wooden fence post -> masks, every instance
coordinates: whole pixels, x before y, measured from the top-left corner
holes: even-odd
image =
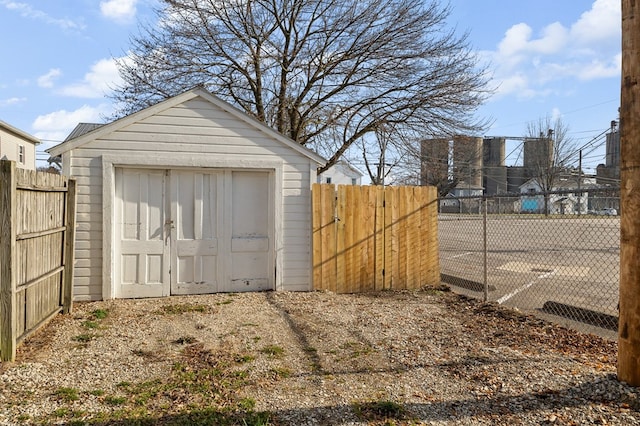
[[[65,213],[65,225],[66,227],[64,241],[64,257],[63,286],[63,313],[67,314],[72,312],[73,288],[75,253],[76,195],[76,183],[75,179],[68,179],[68,190],[66,194]]]
[[[15,216],[16,186],[15,162],[3,160],[0,163],[0,358],[4,361],[14,361],[16,354],[17,338],[16,333],[15,268],[15,243],[16,231],[12,221]]]

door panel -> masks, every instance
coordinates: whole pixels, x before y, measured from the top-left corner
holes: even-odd
[[[159,170],[116,168],[114,225],[116,253],[114,257],[114,274],[115,296],[126,298],[166,296],[170,294],[202,294],[223,291],[254,291],[274,289],[273,208],[272,176],[269,172],[169,170]]]
[[[164,171],[127,169],[116,169],[115,189],[116,201],[115,224],[116,240],[119,244],[119,252],[115,258],[116,287],[117,297],[133,298],[138,297],[158,297],[168,294],[168,271],[169,253],[165,230],[166,207],[164,194],[165,176]]]
[[[273,242],[270,233],[270,217],[271,207],[269,185],[269,172],[255,172],[233,171],[231,175],[231,216],[232,220],[231,251],[231,281],[229,290],[235,292],[273,289],[273,271],[270,246]]]
[[[223,191],[221,173],[213,172],[173,171],[171,175],[172,197],[172,261],[171,294],[200,294],[217,292],[219,283],[219,232],[222,228],[221,199]]]

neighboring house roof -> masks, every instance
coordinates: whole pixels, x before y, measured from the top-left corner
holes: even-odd
[[[67,137],[64,142],[77,138],[98,128],[103,126],[105,124],[91,123],[79,123]]]
[[[326,164],[326,160],[316,153],[274,130],[223,100],[212,94],[202,87],[197,87],[167,99],[156,104],[107,124],[101,125],[86,123],[77,126],[65,141],[47,150],[51,156],[57,156],[83,145],[94,140],[158,113],[195,98],[200,97],[234,116],[248,125],[270,136],[320,165]],[[76,132],[76,137],[70,137]]]
[[[364,175],[360,171],[355,168],[345,160],[338,160],[332,167],[341,171],[345,175],[349,177],[356,178],[360,178]]]
[[[562,177],[557,179],[552,188],[552,190],[573,190],[578,189],[578,178],[575,176],[570,176],[568,177]],[[518,187],[521,189],[526,188],[530,188],[534,187],[540,190],[541,186],[535,178],[532,178],[527,181]],[[599,186],[592,183],[592,180],[589,178],[583,178],[580,185],[580,189],[598,188]]]
[[[534,178],[527,180],[527,181],[519,186],[520,189],[530,187],[535,187],[539,188],[541,187],[535,178]]]
[[[21,138],[34,144],[34,145],[38,145],[42,142],[39,139],[1,120],[0,121],[0,128]]]

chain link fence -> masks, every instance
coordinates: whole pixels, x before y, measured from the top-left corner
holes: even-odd
[[[549,319],[560,324],[613,339],[617,337],[620,245],[619,190],[591,189],[580,193],[562,191],[479,197],[448,197],[440,199],[439,227],[441,279],[459,293],[508,306]]]

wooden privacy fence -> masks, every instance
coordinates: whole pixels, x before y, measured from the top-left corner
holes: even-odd
[[[75,216],[75,181],[60,175],[17,169],[14,162],[2,160],[0,164],[0,358],[5,361],[14,359],[17,345],[31,333],[61,311],[70,313],[72,306],[72,294]]]
[[[387,289],[416,289],[428,284],[438,283],[440,278],[438,246],[437,215],[437,193],[435,187],[393,187],[341,185],[336,188],[330,184],[314,184],[312,190],[313,244],[313,275],[314,289],[331,291],[339,293],[351,293]]]

